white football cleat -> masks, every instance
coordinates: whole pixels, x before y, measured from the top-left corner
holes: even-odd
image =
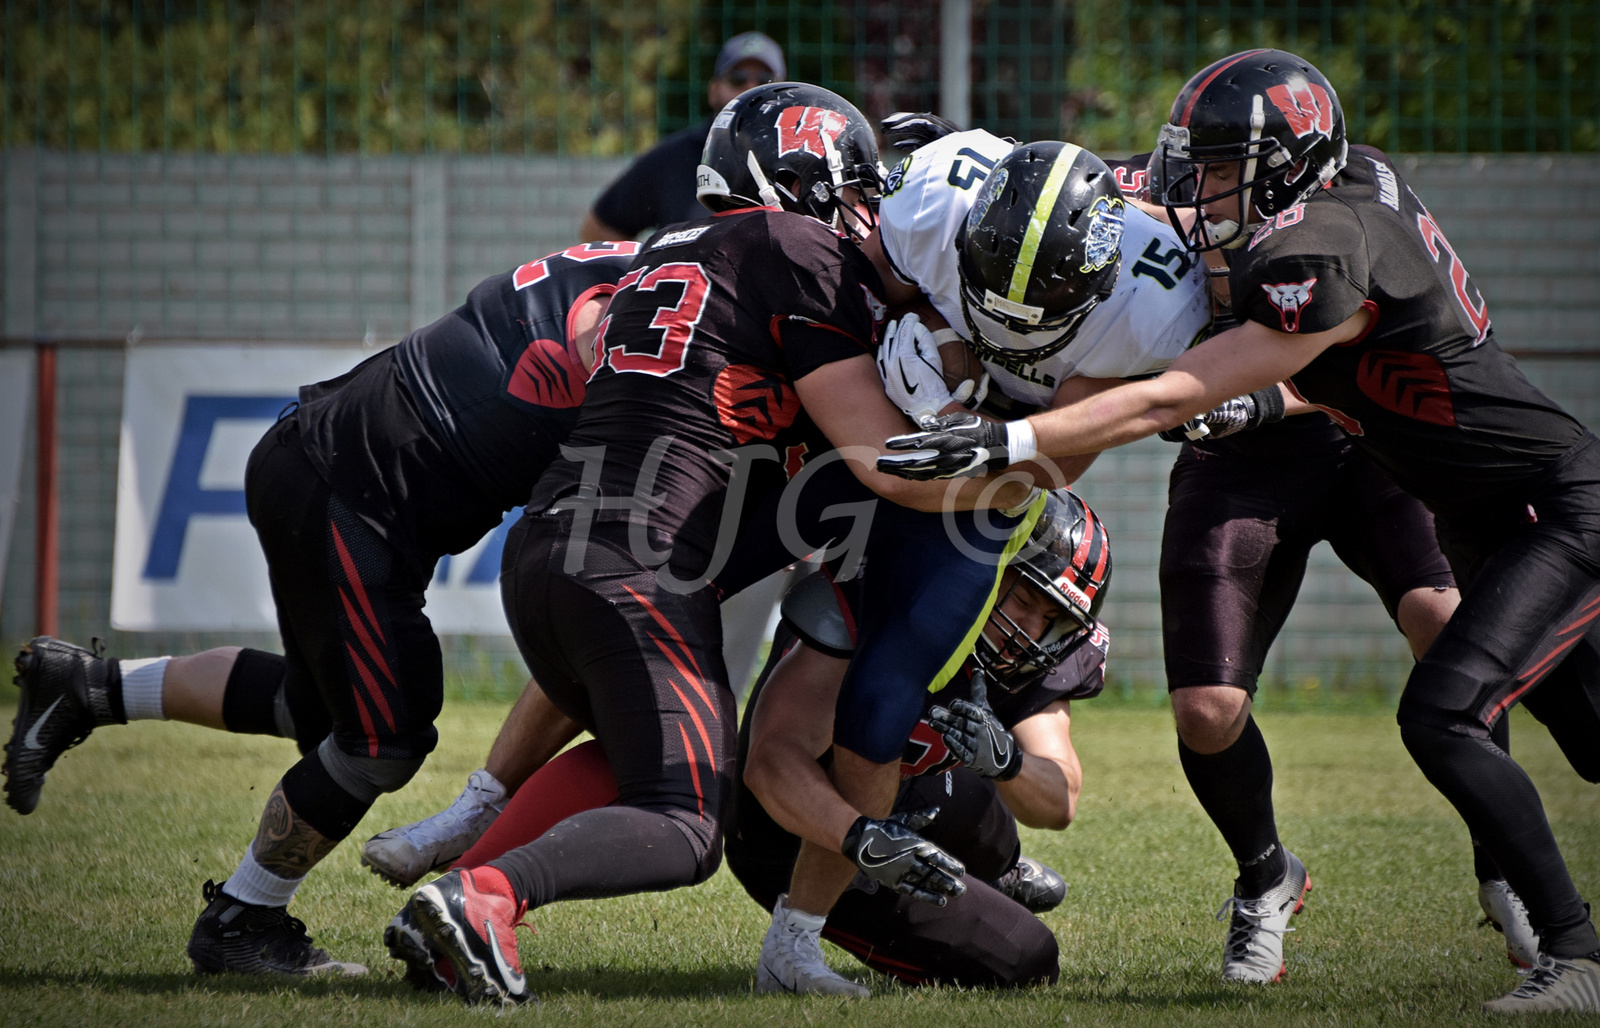
[[[1283,935],[1294,930],[1289,927],[1289,918],[1303,907],[1305,896],[1313,886],[1301,861],[1285,849],[1287,868],[1284,878],[1263,896],[1251,898],[1240,897],[1236,894],[1227,899],[1216,915],[1219,922],[1232,913],[1224,949],[1223,980],[1263,983],[1276,982],[1283,977],[1286,967],[1283,957]]]
[[[1502,997],[1483,1003],[1483,1009],[1490,1013],[1513,1014],[1561,1011],[1600,1013],[1600,951],[1584,957],[1554,958],[1546,954],[1539,954],[1532,970],[1513,991]]]
[[[786,909],[786,894],[779,896],[773,912],[772,920],[763,942],[757,973],[756,988],[757,993],[777,993],[830,995],[863,998],[870,996],[870,989],[839,975],[826,965],[820,946],[820,924],[814,929],[794,926],[795,914]]]
[[[362,847],[361,863],[382,879],[398,887],[409,887],[431,871],[446,868],[475,844],[504,808],[507,798],[505,787],[485,769],[472,772],[464,790],[446,809],[415,823],[381,832],[368,840]]]
[[[1503,934],[1508,958],[1513,965],[1520,969],[1532,969],[1537,961],[1539,939],[1530,922],[1526,908],[1520,899],[1504,880],[1492,880],[1479,883],[1478,898],[1487,923]]]

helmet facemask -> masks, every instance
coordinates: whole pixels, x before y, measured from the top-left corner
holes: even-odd
[[[993,683],[1008,692],[1015,692],[1057,668],[1074,644],[1094,629],[1095,621],[1089,612],[1066,600],[1026,565],[1017,566],[1010,585],[991,611],[984,630],[980,634],[973,652],[974,661]],[[1006,611],[1007,604],[1023,589],[1051,600],[1057,610],[1038,637],[1033,636]]]

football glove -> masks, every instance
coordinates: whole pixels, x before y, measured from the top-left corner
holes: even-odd
[[[1217,407],[1179,426],[1159,433],[1161,438],[1172,442],[1196,441],[1207,438],[1220,439],[1282,420],[1285,408],[1281,392],[1277,384],[1264,389],[1226,401]]]
[[[885,444],[888,449],[907,452],[882,455],[877,459],[877,470],[912,480],[930,480],[974,476],[1003,469],[1013,463],[1030,460],[1037,456],[1032,429],[1025,420],[1003,423],[984,420],[972,414],[952,413],[931,420],[918,432],[890,437]]]
[[[980,776],[998,781],[1010,781],[1021,772],[1024,758],[1011,733],[998,719],[988,704],[983,672],[974,672],[970,700],[959,699],[952,702],[949,708],[937,705],[931,708],[928,722],[933,729],[941,734],[949,750],[967,767]]]
[[[901,894],[943,907],[949,898],[964,895],[964,864],[915,832],[934,820],[939,808],[935,807],[920,812],[892,814],[881,820],[860,816],[852,825],[843,842],[842,851],[866,877]]]
[[[888,324],[878,351],[877,363],[887,396],[920,427],[930,421],[951,403],[970,405],[980,389],[980,383],[968,379],[952,391],[946,385],[937,340],[916,314],[909,313]],[[988,381],[986,375],[981,387],[986,394]]]
[[[898,150],[914,150],[953,133],[961,131],[960,127],[950,120],[929,112],[895,112],[882,120],[884,138],[888,145]]]

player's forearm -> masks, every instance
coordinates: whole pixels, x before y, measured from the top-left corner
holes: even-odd
[[[1176,389],[1162,381],[1162,378],[1128,383],[1065,406],[1038,413],[1028,419],[1034,430],[1039,454],[1056,458],[1094,454],[1105,449],[1126,444],[1175,426],[1211,408],[1205,404],[1203,389],[1191,388]]]
[[[806,754],[804,747],[777,742],[752,752],[744,772],[745,782],[774,820],[788,832],[837,853],[848,830],[861,813],[844,800],[817,760]]]
[[[1075,817],[1077,801],[1081,790],[1081,768],[1074,762],[1025,753],[1022,770],[1014,779],[996,783],[1001,797],[1020,824],[1033,828],[1057,830],[1066,828]]]

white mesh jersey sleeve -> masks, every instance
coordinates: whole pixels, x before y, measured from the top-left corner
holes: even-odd
[[[1048,407],[1059,384],[1069,377],[1124,378],[1158,373],[1201,338],[1211,323],[1211,307],[1202,260],[1187,251],[1171,227],[1129,205],[1125,218],[1121,265],[1113,294],[1086,317],[1074,340],[1061,353],[1032,365],[1023,360],[983,361],[997,387],[1014,400]]]
[[[960,306],[959,281],[955,243],[959,230],[991,169],[1013,149],[1013,144],[979,129],[949,135],[911,152],[890,174],[879,210],[879,231],[884,251],[899,278],[920,288],[947,322],[965,338],[968,334]]]

